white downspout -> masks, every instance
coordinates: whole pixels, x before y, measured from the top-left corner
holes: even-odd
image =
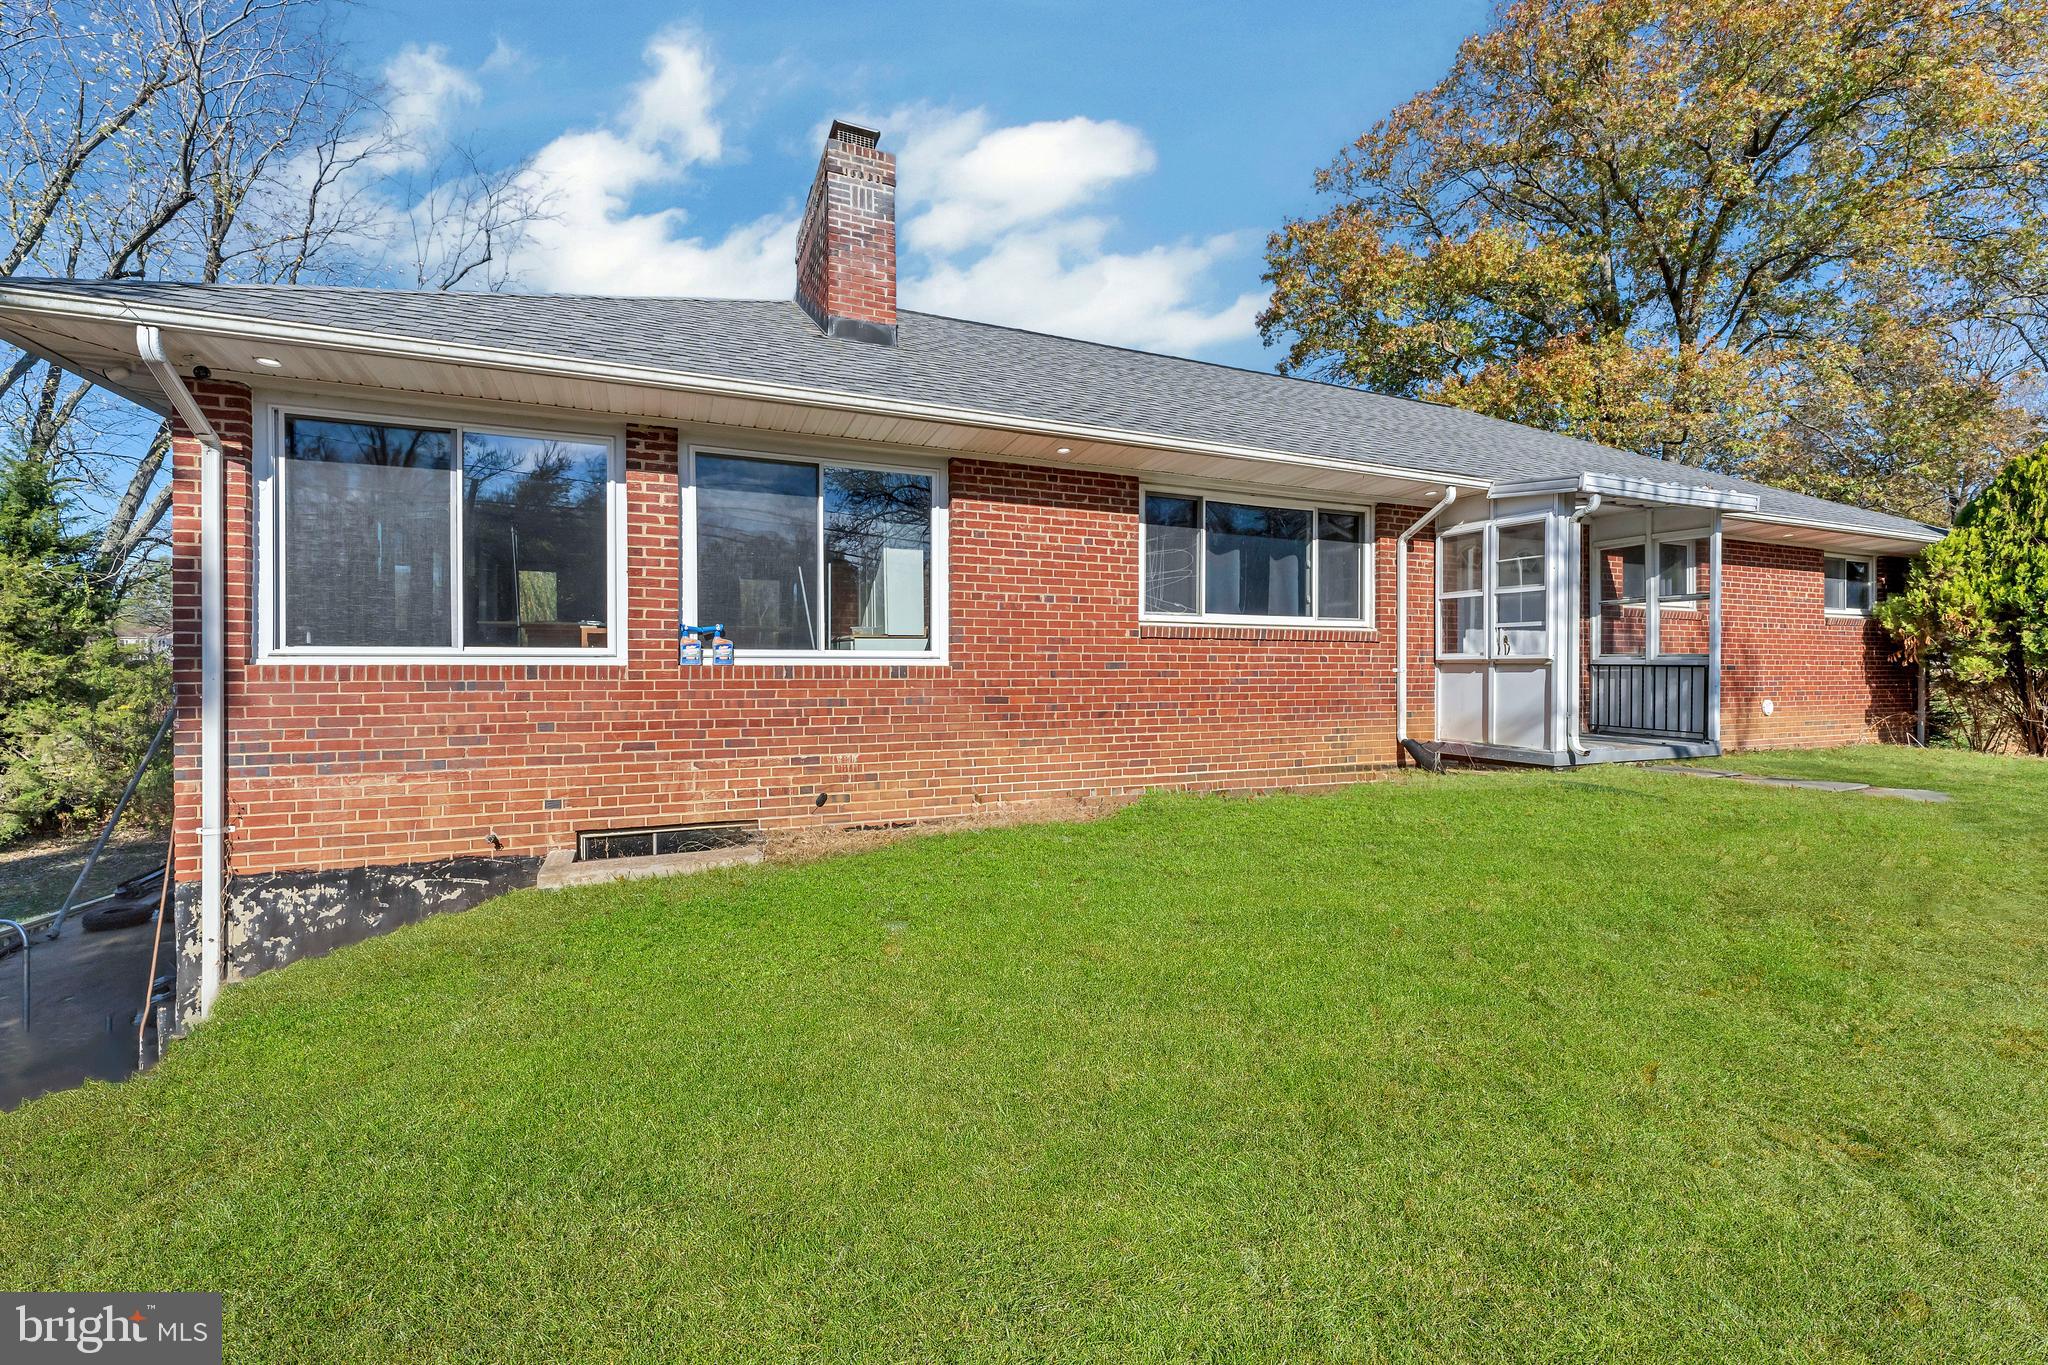
[[[1570,600],[1578,606],[1572,614],[1566,643],[1567,693],[1568,698],[1566,732],[1567,748],[1572,753],[1587,753],[1580,727],[1581,693],[1580,688],[1579,641],[1586,586],[1586,574],[1583,558],[1581,524],[1598,511],[1602,503],[1602,494],[1593,491],[1585,503],[1574,510],[1567,521],[1571,538],[1569,565],[1571,577]]]
[[[1709,663],[1707,721],[1707,740],[1719,754],[1721,734],[1722,653],[1723,629],[1723,516],[1717,509],[1713,518],[1710,541]]]
[[[137,326],[137,346],[140,357],[201,447],[200,522],[201,749],[200,876],[200,977],[197,994],[199,1019],[208,1017],[221,988],[225,810],[224,622],[224,477],[221,439],[166,355],[157,327]]]
[[[1408,696],[1408,554],[1410,540],[1456,500],[1457,488],[1448,486],[1443,497],[1426,511],[1399,536],[1397,546],[1397,747],[1407,740]]]

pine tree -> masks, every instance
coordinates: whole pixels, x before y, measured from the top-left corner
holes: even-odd
[[[68,828],[104,816],[146,746],[169,692],[167,664],[119,641],[114,622],[121,601],[92,571],[94,539],[66,528],[64,489],[47,461],[26,454],[0,458],[0,844],[32,831]],[[143,814],[160,814],[167,799],[167,774],[157,773],[143,796]]]
[[[1991,700],[2008,713],[2024,749],[2035,755],[2048,754],[2048,444],[2009,462],[1987,489],[1964,508],[1949,535],[1919,557],[1904,591],[1879,606],[1879,618],[1900,639],[1910,657],[1928,662],[1932,675],[1948,689]]]

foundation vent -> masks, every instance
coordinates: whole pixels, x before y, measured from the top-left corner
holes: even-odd
[[[758,837],[753,826],[737,823],[647,827],[621,830],[588,831],[578,832],[576,861],[583,862],[699,852],[748,844]]]

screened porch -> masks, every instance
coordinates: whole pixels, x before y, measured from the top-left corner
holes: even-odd
[[[1455,758],[1557,767],[1718,754],[1723,513],[1755,509],[1750,494],[1588,475],[1573,481],[1497,486],[1490,497],[1459,510],[1439,528],[1435,595],[1436,737],[1428,744],[1403,740],[1419,759]]]

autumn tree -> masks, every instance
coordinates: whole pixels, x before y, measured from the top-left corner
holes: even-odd
[[[1724,469],[1945,522],[2038,428],[2038,378],[2048,351],[2048,3],[2043,0],[1707,0],[1679,7],[1656,0],[1513,0],[1489,30],[1464,42],[1448,76],[1374,125],[1316,177],[1331,206],[1272,235],[1267,252],[1272,298],[1259,323],[1268,342],[1288,347],[1282,369],[1449,403],[1669,459]]]

